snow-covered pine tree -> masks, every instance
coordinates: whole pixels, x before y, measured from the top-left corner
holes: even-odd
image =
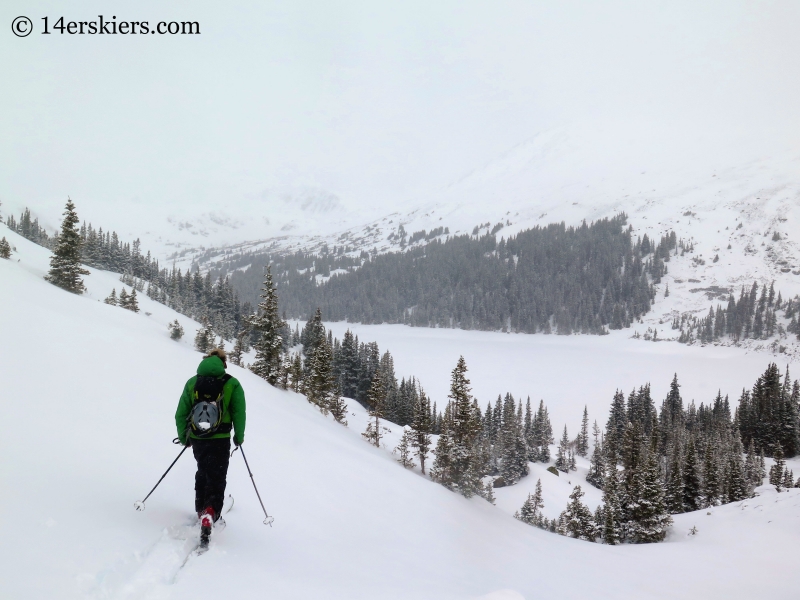
[[[476,413],[471,394],[470,381],[466,378],[467,366],[462,355],[451,375],[451,384],[449,397],[452,408],[452,441],[453,445],[451,471],[453,483],[462,495],[468,498],[482,490],[481,475],[477,467],[476,443],[481,427],[480,421]]]
[[[0,241],[0,258],[9,259],[11,255],[11,246],[4,236]]]
[[[785,462],[782,449],[780,444],[776,444],[773,453],[774,463],[769,471],[769,483],[775,486],[777,491],[780,492],[783,484],[785,464]]]
[[[588,416],[588,407],[585,406],[582,419],[580,432],[578,436],[576,447],[576,451],[578,455],[585,458],[588,454],[589,445]]]
[[[575,453],[571,446],[569,449],[568,460],[568,469],[571,471],[576,471],[577,469],[575,455]]]
[[[306,395],[309,401],[317,405],[324,414],[328,414],[334,399],[339,397],[338,390],[338,384],[333,372],[331,349],[327,341],[323,341],[317,347],[311,360],[311,364],[305,383]]]
[[[615,515],[615,511],[607,505],[603,505],[603,513],[604,519],[602,535],[606,544],[611,545],[616,545],[621,542],[620,535],[620,528]]]
[[[569,439],[566,425],[565,425],[562,437],[558,446],[555,467],[560,471],[567,473],[569,470]]]
[[[703,500],[700,468],[695,447],[694,437],[692,435],[689,439],[683,464],[683,503],[684,511],[689,512],[702,508]]]
[[[292,354],[291,364],[288,370],[289,380],[289,388],[296,393],[302,393],[304,389],[304,372],[300,352]]]
[[[383,435],[380,420],[384,418],[385,402],[386,398],[380,369],[378,369],[373,377],[372,384],[369,391],[368,398],[368,402],[369,406],[368,410],[369,416],[368,426],[362,436],[372,444],[379,448]]]
[[[115,288],[113,288],[111,294],[107,297],[104,299],[104,303],[109,304],[107,305],[117,306],[118,302]]]
[[[786,469],[784,472],[784,477],[782,483],[782,487],[787,489],[794,487],[794,482],[793,471]]]
[[[598,533],[593,514],[587,506],[582,503],[580,499],[584,496],[580,485],[575,487],[570,495],[570,501],[561,516],[562,525],[567,535],[574,538],[592,542],[596,540]]]
[[[425,461],[431,445],[431,438],[430,433],[432,426],[430,400],[420,386],[414,406],[413,418],[411,427],[413,433],[411,443],[420,462],[421,472],[425,475]]]
[[[204,354],[205,354],[211,349],[211,345],[213,342],[213,336],[209,339],[208,332],[208,325],[206,324],[199,328],[194,339],[194,343],[196,350]],[[122,301],[122,294],[125,292],[124,288],[120,295],[120,301]]]
[[[248,351],[247,339],[249,336],[249,330],[247,327],[243,327],[237,334],[233,349],[229,355],[232,363],[238,366],[243,366],[242,361],[244,353]],[[286,369],[281,369],[284,374]]]
[[[720,493],[721,483],[719,475],[719,465],[711,443],[707,443],[705,455],[703,463],[703,500],[706,507],[719,505],[720,500]]]
[[[72,293],[81,294],[86,290],[81,275],[89,275],[88,271],[81,266],[81,247],[82,243],[80,233],[77,227],[79,220],[73,202],[69,198],[66,205],[60,233],[57,239],[53,254],[50,259],[50,269],[45,279],[49,282]]]
[[[529,493],[519,512],[514,515],[517,519],[529,525],[535,525],[536,519],[536,511],[534,507],[533,495]]]
[[[123,287],[119,295],[119,299],[117,305],[121,308],[127,309],[129,305],[129,296],[125,288]]]
[[[432,480],[452,490],[453,488],[453,481],[452,470],[454,446],[452,438],[449,429],[449,420],[445,419],[434,451],[435,456],[433,464],[430,472],[430,476]]]
[[[176,318],[174,321],[168,324],[168,328],[170,335],[170,339],[177,341],[181,339],[185,333],[183,328]]]
[[[132,288],[132,292],[128,298],[127,306],[125,308],[135,313],[139,313],[139,307],[137,299],[137,293],[135,288]]]
[[[400,458],[397,461],[406,468],[413,468],[415,464],[412,458],[411,442],[413,434],[410,430],[404,428],[404,432],[398,445],[395,449],[395,452],[399,453]]]
[[[588,483],[597,488],[602,490],[604,485],[604,477],[605,465],[603,448],[600,444],[596,444],[590,461],[590,465],[586,479]]]
[[[254,345],[256,352],[255,362],[251,365],[250,370],[264,379],[272,385],[276,385],[282,366],[281,354],[283,346],[282,332],[286,324],[280,317],[279,312],[278,299],[273,282],[270,265],[268,266],[260,297],[257,314],[250,319],[250,325],[259,337]],[[306,357],[313,360],[314,353],[310,352]],[[322,337],[324,342],[324,328],[322,329]],[[314,351],[318,344],[314,344]]]
[[[668,511],[672,514],[676,514],[684,512],[684,485],[683,464],[680,445],[676,442],[672,449],[666,485],[665,504]]]
[[[326,339],[326,335],[325,328],[322,322],[321,310],[318,306],[314,315],[306,324],[300,336],[303,347],[303,354],[307,362],[306,367],[310,366],[310,359],[319,344]],[[380,358],[377,351],[377,345],[374,346],[372,361],[374,368],[366,374],[368,379],[365,382],[365,388],[368,390],[371,385],[374,372],[378,365]]]
[[[528,450],[525,442],[523,426],[521,422],[521,403],[516,411],[514,397],[507,393],[504,406],[502,429],[501,433],[502,449],[500,467],[500,472],[506,485],[512,485],[516,483],[523,477],[528,474]]]
[[[672,524],[672,518],[667,512],[664,500],[664,488],[660,472],[658,456],[653,452],[646,452],[647,456],[637,471],[637,496],[628,500],[629,504],[628,508],[630,521],[628,529],[631,541],[635,543],[651,543],[663,541],[666,535],[668,527]]]

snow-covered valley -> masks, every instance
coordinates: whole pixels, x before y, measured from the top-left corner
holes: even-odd
[[[510,517],[540,477],[549,515],[560,511],[573,484],[583,477],[586,465],[557,480],[538,463],[518,485],[498,490],[496,508],[478,497],[467,500],[402,467],[391,453],[391,437],[382,450],[369,446],[360,436],[366,416],[352,401],[347,429],[323,416],[300,395],[275,389],[246,370],[230,367],[246,389],[249,415],[245,448],[269,512],[277,517],[273,528],[265,527],[244,466],[236,456],[230,470],[228,491],[237,499],[226,526],[204,556],[186,558],[197,531],[188,526],[192,516],[193,460],[184,456],[148,502],[144,514],[132,509],[177,454],[173,415],[179,391],[200,360],[188,341],[200,325],[143,296],[139,315],[101,303],[112,287],[120,287],[118,275],[94,270],[86,279],[88,294],[76,297],[43,281],[50,253],[1,227],[0,231],[16,249],[11,260],[0,260],[0,335],[6,347],[0,371],[13,424],[3,437],[1,526],[0,595],[11,598],[183,598],[228,593],[243,598],[583,598],[794,597],[792,550],[800,536],[800,489],[777,494],[767,485],[751,500],[677,516],[665,544],[611,546],[576,541],[530,527]],[[773,356],[733,349],[688,347],[672,343],[650,343],[616,336],[559,338],[379,326],[356,329],[364,339],[374,339],[396,356],[399,375],[417,375],[435,400],[443,401],[448,373],[459,353],[466,356],[475,393],[483,403],[506,391],[548,401],[556,428],[577,422],[584,404],[602,424],[613,390],[651,381],[656,399],[663,396],[671,374],[677,371],[687,398],[709,401],[718,387],[732,395],[750,384]],[[165,326],[177,317],[189,334],[179,343],[170,340]],[[600,492],[592,489],[585,500],[594,507]],[[330,324],[337,336],[347,325]]]

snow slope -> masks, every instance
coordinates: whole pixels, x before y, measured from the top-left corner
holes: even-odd
[[[191,528],[193,459],[182,458],[139,514],[131,506],[145,494],[175,456],[173,415],[178,393],[200,359],[187,342],[175,343],[167,337],[166,324],[177,315],[142,297],[142,313],[135,314],[98,302],[116,282],[115,275],[95,271],[87,278],[90,294],[75,297],[40,279],[47,266],[47,252],[0,228],[17,249],[11,261],[0,261],[0,336],[6,349],[0,364],[6,411],[13,421],[1,438],[0,598],[186,598],[231,596],[237,598],[580,598],[795,597],[793,549],[800,538],[800,489],[777,495],[767,490],[755,501],[679,517],[668,541],[661,545],[610,547],[571,540],[528,527],[480,499],[464,499],[399,466],[388,452],[365,444],[355,427],[345,428],[322,416],[298,395],[274,389],[245,370],[230,368],[247,390],[248,424],[245,448],[266,505],[277,521],[267,529],[240,457],[232,458],[228,489],[237,499],[226,526],[203,557],[185,559],[197,532]],[[185,321],[188,339],[197,326]],[[685,535],[696,524],[698,536]]]

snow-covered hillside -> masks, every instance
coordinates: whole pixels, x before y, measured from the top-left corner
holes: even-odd
[[[245,370],[230,367],[248,394],[248,422],[245,448],[268,510],[277,517],[273,528],[266,528],[241,458],[233,456],[227,489],[237,498],[226,529],[213,539],[209,552],[184,562],[197,531],[192,529],[193,459],[185,455],[150,499],[143,514],[133,509],[177,454],[173,416],[179,392],[201,358],[186,341],[169,340],[165,324],[178,317],[190,338],[198,325],[143,297],[139,315],[100,302],[118,282],[117,275],[95,271],[85,279],[90,293],[76,297],[43,281],[49,253],[0,227],[0,232],[17,248],[10,261],[0,260],[0,335],[5,347],[0,369],[9,424],[1,439],[0,598],[191,598],[229,595],[236,598],[464,598],[584,598],[795,597],[793,550],[800,539],[800,489],[778,494],[766,485],[754,500],[679,516],[667,541],[657,545],[612,547],[567,539],[514,521],[502,500],[496,508],[479,498],[467,500],[398,465],[393,455],[361,440],[358,410],[348,429],[323,416],[299,395],[275,389]]]

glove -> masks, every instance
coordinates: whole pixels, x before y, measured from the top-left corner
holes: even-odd
[[[234,438],[233,443],[234,441],[234,446],[237,448],[244,443],[242,442],[244,441],[238,441],[238,440]]]
[[[187,435],[186,441],[183,445],[187,447],[191,447],[192,443],[192,438],[188,436]]]

